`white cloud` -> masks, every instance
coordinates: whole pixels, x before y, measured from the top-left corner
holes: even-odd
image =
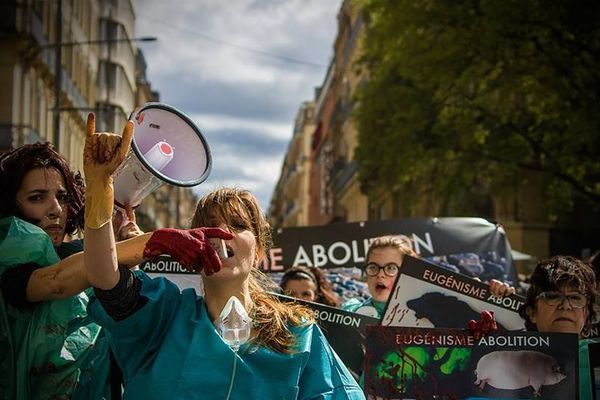
[[[237,117],[229,115],[207,114],[190,114],[189,116],[200,128],[202,132],[219,131],[235,131],[246,130],[258,133],[270,138],[282,140],[290,139],[292,135],[293,121],[289,123],[280,123],[262,119]]]
[[[322,83],[332,51],[337,27],[337,15],[342,0],[179,0],[175,2],[160,0],[144,0],[137,3],[136,36],[157,36],[159,42],[142,45],[148,66],[147,74],[153,88],[160,92],[161,100],[178,108],[190,116],[205,133],[213,154],[213,172],[207,181],[194,191],[201,193],[218,186],[239,186],[252,190],[266,210],[281,167],[287,141],[291,138],[295,115],[302,102],[312,98],[314,88]]]
[[[279,175],[282,161],[279,157],[266,157],[259,154],[238,154],[231,152],[226,156],[212,159],[214,166],[213,170],[217,170],[219,165],[237,166],[237,173],[229,176],[221,177],[214,177],[214,173],[208,178],[206,182],[196,188],[195,191],[200,196],[211,190],[221,187],[237,187],[249,190],[258,198],[261,207],[265,212],[268,208],[270,203],[270,196],[265,196],[266,193],[270,194]]]

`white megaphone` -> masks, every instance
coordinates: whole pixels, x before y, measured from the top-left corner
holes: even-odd
[[[144,198],[157,189],[164,183],[184,187],[196,186],[206,180],[210,172],[212,161],[208,144],[197,126],[184,114],[175,108],[163,103],[152,102],[145,104],[130,115],[135,127],[131,148],[125,159],[113,175],[115,205],[118,211],[123,211],[126,204],[134,208],[138,206]]]

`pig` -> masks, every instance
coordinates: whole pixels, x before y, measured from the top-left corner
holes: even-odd
[[[552,356],[536,351],[523,350],[521,351],[496,351],[486,354],[479,360],[475,371],[476,377],[475,383],[482,391],[486,384],[498,389],[509,390],[515,390],[532,386],[535,398],[541,396],[541,387],[556,384],[562,381],[567,376],[561,370],[557,362]]]

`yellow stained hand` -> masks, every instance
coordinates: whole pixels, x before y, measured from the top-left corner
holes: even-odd
[[[133,136],[134,126],[132,122],[128,121],[125,126],[121,136],[113,133],[96,133],[95,120],[95,114],[89,113],[87,121],[87,130],[84,151],[84,169],[86,180],[107,180],[114,172],[123,161],[129,150],[131,142]]]

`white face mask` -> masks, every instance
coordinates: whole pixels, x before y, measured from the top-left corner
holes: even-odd
[[[237,351],[241,345],[249,340],[251,328],[250,319],[242,304],[237,297],[232,296],[227,302],[220,314],[217,324],[216,323],[218,331],[225,342],[235,351]]]

